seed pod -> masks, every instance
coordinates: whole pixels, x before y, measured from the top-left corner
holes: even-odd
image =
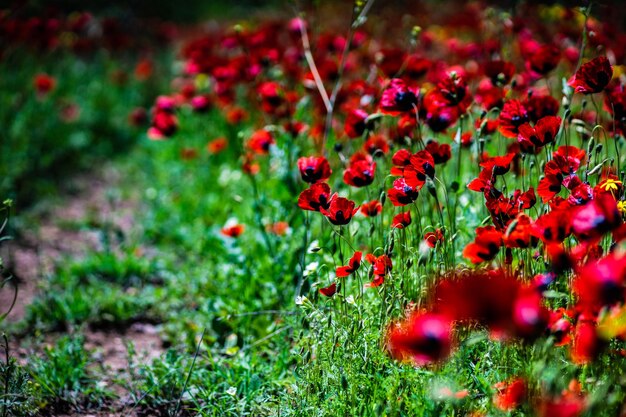
[[[426,181],[426,185],[427,189],[432,196],[436,199],[438,198],[437,196],[436,187],[434,183],[431,179],[427,177]]]
[[[390,243],[386,251],[387,256],[389,256],[393,251],[395,244],[395,240],[396,239],[392,238]]]
[[[592,151],[593,147],[595,144],[595,139],[592,137],[589,142],[588,145],[587,150],[587,154],[590,155]]]

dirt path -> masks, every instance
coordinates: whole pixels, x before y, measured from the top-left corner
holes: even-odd
[[[15,276],[10,285],[0,291],[0,309],[10,305],[13,299],[13,285],[17,284],[18,294],[16,304],[7,318],[7,322],[16,322],[24,318],[27,306],[36,296],[42,283],[53,273],[57,264],[67,257],[80,258],[92,251],[103,250],[103,241],[101,232],[103,224],[128,238],[138,231],[133,227],[135,214],[140,204],[137,196],[123,197],[119,195],[119,186],[123,178],[123,174],[110,165],[93,173],[81,175],[71,180],[64,195],[52,201],[45,201],[23,214],[24,224],[32,224],[31,229],[20,228],[21,234],[2,248],[0,253],[7,268]],[[135,363],[149,363],[163,353],[162,343],[158,328],[152,324],[136,323],[127,329],[84,330],[86,348],[94,353],[94,358],[104,375],[103,383],[118,395],[119,401],[111,407],[116,413],[101,412],[83,415],[104,416],[122,415],[133,406],[131,397],[117,381],[121,380],[130,381],[127,344],[132,343],[136,350]],[[29,356],[40,353],[41,346],[15,341],[12,353],[21,362],[25,362]],[[45,337],[51,343],[60,335],[50,334]],[[23,344],[16,350],[15,344]]]
[[[96,172],[79,176],[71,180],[64,195],[52,201],[47,200],[34,207],[23,215],[32,228],[21,230],[22,236],[17,236],[2,249],[6,266],[14,276],[13,284],[17,284],[19,292],[16,304],[8,317],[8,321],[18,321],[24,317],[25,308],[32,300],[37,292],[38,284],[54,271],[55,265],[66,257],[79,258],[91,251],[102,250],[102,240],[98,229],[89,225],[110,224],[125,235],[132,233],[133,213],[138,204],[137,199],[122,199],[114,194],[121,179],[121,173],[110,166]],[[7,288],[0,293],[0,306],[10,305],[14,293]]]

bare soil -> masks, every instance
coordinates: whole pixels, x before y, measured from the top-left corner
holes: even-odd
[[[0,252],[7,270],[13,275],[13,279],[0,291],[0,314],[12,304],[16,285],[18,292],[16,303],[7,318],[7,322],[16,322],[24,318],[26,309],[40,290],[41,285],[55,270],[56,266],[66,258],[82,258],[89,252],[104,249],[100,229],[103,224],[127,237],[138,231],[134,229],[134,214],[138,209],[140,200],[136,197],[121,198],[117,187],[123,179],[119,172],[109,166],[94,172],[73,178],[63,195],[51,201],[45,201],[25,214],[26,223],[35,225],[5,245]],[[162,343],[157,326],[145,323],[135,323],[130,328],[101,330],[84,329],[85,347],[92,351],[104,377],[102,384],[117,394],[119,400],[109,408],[116,412],[100,412],[59,417],[91,417],[135,416],[133,401],[125,387],[133,385],[133,377],[130,373],[128,344],[133,343],[136,354],[133,359],[135,364],[148,364],[163,353]],[[21,362],[26,361],[28,356],[40,352],[43,346],[24,341],[13,341],[11,354]],[[59,334],[45,335],[45,340],[52,344]],[[0,354],[4,355],[3,347]]]

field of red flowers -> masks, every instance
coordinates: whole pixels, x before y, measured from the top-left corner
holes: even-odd
[[[626,116],[626,30],[620,6],[607,3],[552,5],[521,2],[506,6],[474,2],[355,2],[288,3],[284,10],[258,8],[244,19],[209,16],[206,24],[186,25],[101,17],[86,13],[38,17],[0,12],[0,119],[3,123],[0,163],[2,197],[0,244],[3,251],[0,326],[4,333],[0,379],[0,417],[39,415],[224,416],[329,416],[536,416],[543,417],[626,416],[626,193],[624,183]]]

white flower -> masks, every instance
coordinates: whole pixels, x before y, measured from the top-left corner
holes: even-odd
[[[319,265],[319,262],[315,261],[310,263],[305,267],[304,276],[306,277],[310,275],[316,271]]]

